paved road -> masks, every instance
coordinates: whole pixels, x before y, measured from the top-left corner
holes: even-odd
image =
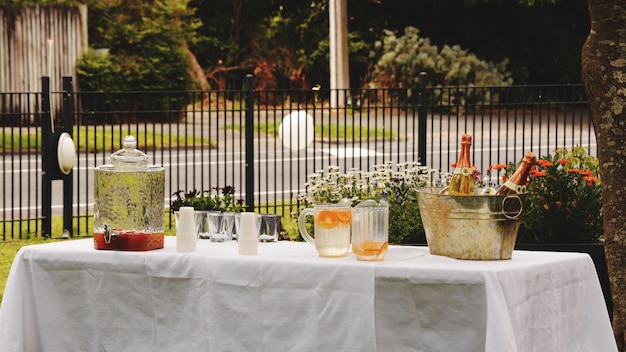
[[[280,141],[262,134],[255,136],[255,198],[263,201],[289,200],[303,191],[307,174],[332,164],[348,168],[370,169],[374,165],[390,161],[416,160],[417,140],[415,127],[410,120],[401,125],[392,119],[388,126],[382,127],[398,131],[401,137],[391,142],[371,141],[358,144],[337,144],[329,138],[321,138],[304,151],[293,151],[283,148]],[[480,168],[486,168],[491,164],[519,160],[525,151],[531,150],[540,155],[548,154],[556,147],[577,144],[590,147],[590,153],[595,155],[595,140],[592,132],[584,125],[572,127],[555,122],[534,127],[533,120],[522,121],[514,130],[504,123],[460,123],[434,119],[428,125],[427,164],[431,168],[447,171],[450,164],[456,161],[458,145],[457,136],[464,131],[472,133],[474,137],[472,161]],[[242,175],[245,165],[244,144],[237,138],[239,133],[227,133],[207,124],[206,136],[212,131],[218,131],[214,138],[226,137],[227,142],[219,144],[218,149],[155,153],[151,155],[151,162],[166,167],[166,204],[169,204],[169,197],[176,189],[206,189],[214,185],[234,185],[244,179]],[[5,160],[0,171],[0,183],[8,195],[0,205],[0,214],[5,219],[24,217],[35,217],[40,206],[40,160],[17,156],[16,158]],[[79,154],[79,159],[74,170],[75,195],[74,200],[75,214],[89,212],[93,202],[93,168],[107,161],[108,157],[102,154]],[[63,199],[60,181],[55,181],[52,202],[54,215],[61,215]],[[197,127],[187,125],[177,133],[187,133]]]

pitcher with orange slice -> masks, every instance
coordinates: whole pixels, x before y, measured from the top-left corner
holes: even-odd
[[[300,214],[298,224],[299,230],[303,238],[308,242],[314,244],[320,257],[345,257],[350,246],[351,220],[351,205],[349,201],[345,202],[326,204],[316,204],[311,208],[304,209]],[[313,216],[314,224],[314,238],[309,234],[305,225],[306,216]]]
[[[383,260],[388,248],[389,209],[388,203],[382,199],[379,203],[373,200],[366,200],[352,208],[352,250],[358,260],[367,261],[378,261]]]

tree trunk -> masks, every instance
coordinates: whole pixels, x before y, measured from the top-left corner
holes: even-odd
[[[626,351],[626,200],[626,184],[623,180],[626,175],[626,0],[588,0],[588,4],[591,21],[591,29],[582,51],[582,74],[596,135],[602,192],[605,241],[605,250],[614,307],[613,314],[613,329],[620,351]]]
[[[194,81],[198,84],[200,90],[205,91],[210,88],[206,74],[197,60],[196,56],[191,51],[188,46],[186,42],[182,42],[182,48],[187,54],[190,65],[190,75]]]

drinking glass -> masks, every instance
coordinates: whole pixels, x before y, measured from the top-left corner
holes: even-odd
[[[222,213],[222,225],[221,229],[220,234],[222,241],[229,241],[233,240],[234,233],[235,219],[235,213],[231,212]]]
[[[259,239],[263,242],[273,242],[278,241],[278,227],[280,216],[276,214],[263,214],[262,217],[262,221],[261,230],[259,235]]]
[[[217,211],[209,211],[207,214],[208,229],[208,233],[209,237],[212,242],[223,242],[223,239],[221,238],[222,220],[223,220],[222,213]]]

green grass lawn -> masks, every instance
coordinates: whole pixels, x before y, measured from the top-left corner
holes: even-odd
[[[94,126],[74,127],[73,134],[74,144],[82,150],[97,151],[105,151],[104,144],[105,141],[120,141],[128,132],[108,127]],[[174,136],[169,134],[164,134],[140,131],[135,137],[141,144],[142,148],[149,149],[158,144],[159,148],[167,148],[173,145],[194,145],[198,144],[209,145],[213,148],[217,146],[216,142],[207,138],[194,137],[190,137],[183,135]],[[0,150],[31,150],[36,148],[41,142],[41,131],[35,132],[23,132],[19,134],[15,134],[11,132],[0,132]]]
[[[0,243],[0,303],[1,303],[3,296],[6,283],[13,260],[15,256],[21,247],[28,245],[38,244],[43,243],[50,242],[56,240],[45,240],[41,238],[36,238],[34,239],[25,239],[21,240],[5,241]]]
[[[393,139],[397,138],[397,134],[389,130],[377,128],[332,124],[317,124],[315,128],[315,137],[336,138],[350,140],[356,138],[360,139],[377,138]],[[98,151],[104,151],[104,141],[120,141],[127,132],[119,129],[114,129],[98,126],[75,127],[73,133],[75,145],[80,146],[81,150]],[[141,144],[142,148],[149,149],[158,143],[159,148],[167,148],[173,145],[193,145],[198,144],[209,145],[214,149],[217,145],[216,141],[198,137],[189,137],[184,135],[174,136],[167,134],[140,131],[135,137]],[[40,131],[33,130],[32,132],[24,132],[17,134],[10,132],[0,132],[0,150],[34,150],[41,142]],[[254,130],[278,137],[278,130],[280,122],[274,123],[262,123],[254,125]],[[224,128],[240,131],[245,130],[245,126],[231,123]]]

